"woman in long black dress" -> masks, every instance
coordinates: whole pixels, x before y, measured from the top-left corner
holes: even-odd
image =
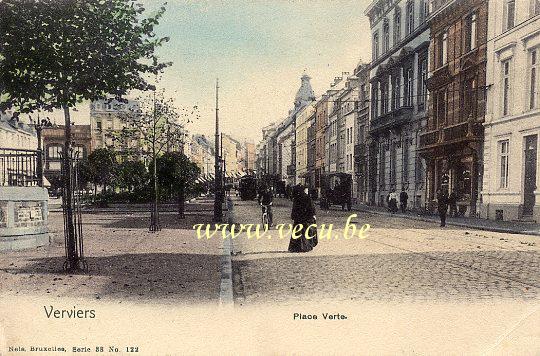
[[[312,227],[310,230],[310,236],[313,238],[307,239],[305,235],[305,231],[310,225],[315,223],[315,207],[309,195],[305,193],[302,186],[298,185],[293,188],[293,205],[291,214],[291,218],[293,221],[293,231],[297,225],[301,224],[302,228],[295,233],[297,237],[291,236],[290,243],[288,249],[289,252],[310,252],[316,244],[316,229]]]

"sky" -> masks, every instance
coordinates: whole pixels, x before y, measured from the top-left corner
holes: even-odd
[[[261,128],[272,122],[282,121],[292,107],[295,95],[300,85],[300,78],[304,72],[310,76],[315,95],[319,96],[327,90],[334,77],[353,70],[360,60],[370,62],[370,34],[368,18],[363,14],[370,1],[364,0],[313,0],[309,1],[289,0],[251,0],[207,1],[169,0],[166,6],[166,11],[156,30],[157,35],[170,37],[170,41],[157,51],[162,61],[172,61],[173,65],[165,70],[160,85],[168,95],[174,98],[179,106],[190,107],[198,104],[201,118],[188,126],[190,132],[213,135],[215,122],[215,80],[219,78],[219,100],[221,127],[223,131],[239,139],[247,139],[257,143],[261,138]],[[76,123],[88,123],[88,103],[83,103],[74,114]],[[150,14],[164,3],[157,0],[141,0]]]

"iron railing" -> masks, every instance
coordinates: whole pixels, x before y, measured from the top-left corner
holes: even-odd
[[[39,173],[41,155],[40,151],[23,149],[0,148],[0,186],[42,186],[41,176]]]

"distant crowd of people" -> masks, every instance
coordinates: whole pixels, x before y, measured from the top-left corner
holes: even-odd
[[[441,222],[441,227],[446,226],[446,218],[449,210],[450,216],[455,217],[459,215],[457,206],[458,196],[456,190],[452,191],[450,195],[448,195],[447,191],[443,189],[439,189],[437,192],[437,208]],[[400,209],[402,213],[406,213],[408,202],[408,195],[404,188],[399,195],[399,209],[398,208],[398,196],[394,189],[389,194],[387,198],[387,204],[389,212],[395,213]]]

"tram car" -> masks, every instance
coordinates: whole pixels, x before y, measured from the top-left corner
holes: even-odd
[[[250,175],[247,175],[240,178],[238,187],[239,193],[241,200],[254,200],[257,196],[257,181],[255,177]]]

